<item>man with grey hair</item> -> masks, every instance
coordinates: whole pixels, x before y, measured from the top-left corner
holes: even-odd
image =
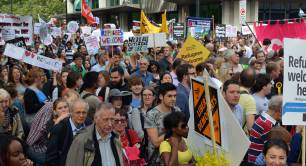
[[[90,121],[86,121],[89,108],[88,103],[81,99],[76,99],[71,106],[70,115],[70,117],[64,119],[59,123],[54,126],[50,134],[49,141],[46,153],[46,161],[45,165],[48,166],[65,166],[66,158],[71,144],[74,138],[81,130],[86,129],[84,128],[92,123]]]
[[[141,78],[144,84],[144,86],[149,86],[151,82],[152,82],[154,78],[153,79],[153,74],[147,71],[148,69],[149,63],[147,59],[145,58],[141,58],[139,61],[139,69],[132,74],[131,76],[135,76]]]
[[[273,96],[269,102],[268,106],[268,110],[267,112],[263,112],[256,120],[254,124],[250,133],[250,139],[251,143],[248,152],[248,161],[251,163],[255,163],[257,157],[262,151],[264,147],[264,144],[267,140],[267,135],[273,127],[277,126],[277,121],[281,121],[282,111],[282,96]]]
[[[113,132],[113,126],[115,115],[114,109],[110,103],[102,103],[96,111],[94,117],[94,124],[90,126],[76,137],[73,142],[69,151],[66,162],[66,165],[77,166],[89,166],[93,165],[114,166],[124,166],[123,153],[120,140],[118,135]]]
[[[226,51],[225,49],[223,56],[224,54],[224,58],[226,62],[227,63],[231,65],[233,69],[234,74],[235,73],[240,72],[242,72],[243,69],[241,64],[239,64],[239,59],[240,59],[239,55],[234,51],[236,50],[231,49],[227,49]],[[221,64],[224,65],[225,63]]]

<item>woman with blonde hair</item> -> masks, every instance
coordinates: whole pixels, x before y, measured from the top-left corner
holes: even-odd
[[[223,63],[221,66],[217,75],[218,75],[218,79],[222,82],[224,83],[226,81],[232,78],[233,74],[234,74],[232,66],[228,63]]]

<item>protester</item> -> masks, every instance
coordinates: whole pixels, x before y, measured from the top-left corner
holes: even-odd
[[[8,69],[5,65],[1,67],[0,76],[1,80],[5,81],[3,82],[6,83],[8,82],[8,72],[9,74]]]
[[[241,64],[239,64],[239,57],[237,53],[232,49],[227,49],[224,53],[225,62],[231,65],[233,69],[233,73],[242,72],[243,69]]]
[[[113,165],[120,166],[124,165],[121,142],[118,137],[118,135],[113,132],[113,125],[115,118],[115,112],[111,104],[107,103],[102,103],[95,113],[94,120],[94,124],[87,128],[75,138],[72,144],[67,156],[66,165],[80,166],[103,165]]]
[[[264,74],[258,74],[256,78],[256,83],[252,88],[253,96],[255,100],[256,104],[256,109],[257,115],[259,115],[263,112],[266,112],[268,109],[268,104],[269,100],[266,97],[267,95],[271,93],[272,84],[271,83],[271,79],[268,75]]]
[[[132,108],[139,108],[141,104],[142,100],[141,102],[141,93],[144,86],[144,84],[141,78],[140,77],[132,76],[128,82],[130,91],[132,92],[132,102],[131,104]]]
[[[50,134],[49,141],[47,148],[46,155],[46,163],[44,163],[48,166],[65,166],[66,159],[69,149],[74,137],[82,130],[87,126],[90,125],[90,122],[86,120],[89,108],[88,103],[83,100],[79,99],[79,100],[74,101],[70,114],[71,116],[67,118],[66,118],[56,125],[55,125]]]
[[[148,67],[149,63],[147,59],[143,58],[142,57],[139,61],[139,69],[134,72],[131,76],[135,76],[141,78],[144,84],[144,86],[148,86],[152,83],[154,78],[153,77],[152,72],[151,74],[148,70]]]
[[[160,84],[167,83],[171,83],[172,85],[173,81],[171,74],[169,72],[165,72],[161,74],[160,79]]]
[[[148,71],[152,73],[153,77],[153,82],[156,84],[158,84],[160,79],[160,72],[159,65],[157,61],[151,60],[149,65],[148,67]]]
[[[163,122],[166,132],[165,136],[165,140],[160,144],[159,150],[162,159],[166,165],[184,165],[195,166],[195,160],[191,151],[188,147],[185,138],[187,138],[189,129],[187,124],[188,120],[186,116],[181,112],[172,112],[164,118]]]
[[[266,162],[266,166],[275,166],[273,165],[282,166],[286,166],[286,160],[288,156],[288,147],[286,143],[286,142],[281,139],[273,139],[268,141],[267,141],[264,146],[263,152],[265,157]]]
[[[147,131],[149,140],[148,149],[149,162],[156,164],[162,164],[162,160],[161,162],[159,155],[159,151],[158,149],[160,144],[164,139],[165,137],[163,129],[164,127],[162,122],[165,116],[169,114],[174,111],[180,111],[180,109],[176,107],[175,108],[176,94],[176,88],[173,84],[169,83],[165,83],[160,85],[159,90],[159,94],[160,104],[155,107],[147,112],[145,119],[144,127]]]
[[[170,73],[173,80],[173,84],[177,87],[179,83],[179,80],[178,82],[176,71],[177,67],[184,63],[182,59],[178,58],[174,60],[172,67],[172,71]]]
[[[73,90],[77,92],[79,91],[83,83],[82,75],[80,73],[76,72],[73,72],[73,71],[69,73],[67,77],[67,81],[66,82],[67,88],[63,93],[64,96],[65,92],[65,91],[70,90],[68,89]]]
[[[82,77],[86,74],[86,70],[83,65],[83,58],[84,58],[81,53],[77,52],[75,54],[74,52],[73,59],[73,63],[71,63],[71,69],[73,72],[77,72],[81,74],[82,76]]]
[[[8,76],[8,82],[13,83],[15,84],[17,92],[18,92],[18,95],[23,96],[26,88],[26,84],[25,86],[23,79],[23,75],[19,67],[17,66],[13,66],[10,70]]]

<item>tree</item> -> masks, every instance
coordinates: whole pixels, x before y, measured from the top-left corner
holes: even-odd
[[[48,20],[53,16],[66,13],[65,12],[65,1],[62,0],[0,0],[0,9],[1,13],[11,13],[11,1],[12,1],[13,5],[12,6],[12,13],[15,15],[32,16],[34,20],[38,21],[38,15],[39,13],[40,17],[46,21],[50,21]]]

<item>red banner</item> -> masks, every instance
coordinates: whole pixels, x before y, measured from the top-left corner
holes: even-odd
[[[291,23],[285,22],[284,24],[280,24],[277,20],[275,24],[270,24],[269,20],[267,25],[263,25],[261,24],[257,25],[254,22],[254,26],[258,40],[262,43],[264,39],[268,38],[269,40],[270,38],[271,42],[270,48],[276,51],[283,47],[283,39],[286,38],[293,38],[306,39],[306,23],[302,20],[303,21],[299,23],[297,22],[289,22]]]
[[[86,0],[82,0],[82,5],[81,9],[82,17],[83,15],[86,19],[88,24],[95,24],[96,22],[94,17],[91,11],[91,10],[85,1]]]

